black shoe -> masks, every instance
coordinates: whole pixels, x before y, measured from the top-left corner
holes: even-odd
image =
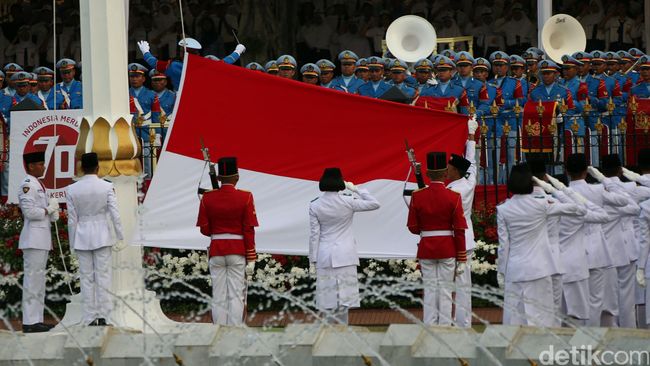
[[[52,327],[48,325],[46,325],[42,323],[35,323],[37,324],[27,325],[23,325],[23,333],[31,333],[48,332]]]
[[[56,326],[54,325],[42,323],[39,323],[45,326],[46,327],[51,330],[52,329]]]
[[[100,318],[96,319],[89,324],[89,326],[106,326],[107,324],[105,319],[103,318]]]

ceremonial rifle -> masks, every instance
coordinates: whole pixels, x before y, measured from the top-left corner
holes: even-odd
[[[407,140],[405,138],[406,151],[411,168],[414,172],[419,190],[423,188],[427,185],[425,185],[421,170],[421,163],[418,162],[415,156],[414,150],[410,147]],[[409,196],[412,194],[413,190],[404,189],[404,195]]]
[[[216,171],[214,165],[210,159],[209,150],[204,144],[203,138],[200,138],[201,147],[201,151],[203,155],[203,159],[209,167],[209,173],[212,189],[219,189],[219,186]],[[201,188],[199,188],[199,193],[203,193]]]

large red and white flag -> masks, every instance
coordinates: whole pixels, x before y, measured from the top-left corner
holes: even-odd
[[[406,227],[407,211],[402,192],[409,167],[404,145],[405,138],[415,150],[419,161],[424,161],[427,151],[444,151],[461,154],[468,134],[466,118],[460,115],[362,97],[265,74],[195,56],[189,55],[186,61],[182,86],[168,137],[137,223],[134,243],[156,247],[206,249],[210,241],[195,227],[199,204],[198,186],[209,187],[208,173],[200,150],[202,138],[214,161],[223,156],[237,156],[240,173],[238,188],[253,191],[260,226],[255,233],[258,252],[289,254],[307,254],[309,239],[309,202],[319,196],[318,181],[325,167],[340,167],[345,179],[368,189],[382,203],[379,210],[355,215],[354,229],[360,255],[367,257],[414,257],[418,237],[409,233]]]

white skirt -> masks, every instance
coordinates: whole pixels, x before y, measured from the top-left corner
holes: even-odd
[[[360,307],[360,299],[356,265],[342,267],[334,268],[328,267],[316,269],[316,305],[320,310],[334,309],[341,306],[350,307]]]

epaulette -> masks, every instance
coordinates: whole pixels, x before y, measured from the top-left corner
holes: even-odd
[[[320,198],[321,197],[318,197],[314,198],[314,199],[310,201],[310,203],[314,202]]]
[[[25,178],[24,181],[24,183],[29,183],[30,182],[30,178]]]
[[[252,192],[247,190],[241,189],[236,189],[239,191],[247,193],[251,193]]]
[[[545,199],[548,198],[544,195],[535,195],[532,197],[539,199]]]
[[[339,194],[343,196],[347,196],[351,197],[353,195],[350,193],[347,192]]]

